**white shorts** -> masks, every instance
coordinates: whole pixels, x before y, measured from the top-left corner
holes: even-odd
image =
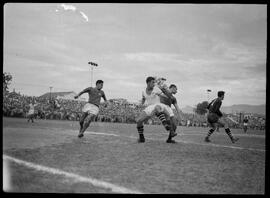
[[[242,124],[245,126],[248,126],[248,124],[246,123]]]
[[[147,115],[148,116],[153,116],[154,110],[156,106],[157,105],[161,106],[162,110],[163,113],[165,109],[169,112],[169,116],[171,117],[174,116],[173,110],[167,105],[160,103],[155,103],[157,104],[153,104],[148,106],[143,110]]]
[[[86,113],[97,115],[99,112],[99,107],[96,106],[96,105],[88,103],[86,103],[82,109],[82,112],[88,112]]]

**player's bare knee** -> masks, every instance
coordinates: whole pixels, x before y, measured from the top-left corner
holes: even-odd
[[[162,109],[160,105],[156,105],[155,108],[155,113],[158,114],[162,112]]]
[[[91,114],[87,115],[87,116],[84,121],[86,122],[84,123],[90,123],[92,121],[93,117],[93,116],[94,115]]]

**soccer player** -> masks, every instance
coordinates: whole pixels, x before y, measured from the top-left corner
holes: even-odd
[[[35,104],[34,98],[30,104],[29,103],[29,107],[28,116],[27,114],[28,120],[27,121],[28,123],[31,119],[32,123],[34,122],[35,111],[34,107],[35,109],[35,105],[36,106],[39,104]]]
[[[248,120],[247,115],[243,120],[243,127],[245,134],[247,132],[248,126]]]
[[[177,125],[177,121],[175,117],[172,109],[171,106],[173,104],[176,110],[178,117],[179,120],[181,120],[180,115],[180,109],[177,103],[177,101],[175,97],[172,95],[177,93],[177,86],[173,84],[172,83],[169,87],[168,91],[162,89],[163,93],[160,96],[160,101],[161,103],[166,105],[167,106],[170,113],[171,117],[166,117],[164,113],[158,113],[157,116],[159,118],[166,130],[172,130],[176,131]],[[167,142],[175,143],[175,141],[174,139],[173,141],[171,136],[169,136]],[[172,127],[172,129],[169,128]]]
[[[138,143],[139,142],[140,143],[145,142],[144,133],[143,135],[144,129],[143,123],[148,120],[153,116],[162,112],[166,114],[166,116],[171,117],[171,113],[168,111],[168,107],[160,102],[160,98],[159,96],[161,95],[162,91],[156,88],[155,85],[155,78],[153,77],[147,77],[146,82],[147,86],[145,90],[143,91],[142,96],[142,105],[146,105],[146,108],[142,111],[137,120],[137,128],[139,135]],[[169,137],[173,137],[177,135],[176,131],[170,130],[170,132]],[[167,141],[168,143],[172,143],[173,142]]]
[[[239,138],[235,138],[233,137],[229,128],[227,124],[224,120],[223,115],[220,111],[220,106],[221,108],[222,101],[224,98],[225,92],[223,91],[219,91],[218,94],[218,98],[214,99],[208,106],[207,109],[208,107],[209,112],[207,116],[207,119],[211,127],[205,139],[206,142],[210,142],[210,139],[209,139],[211,135],[215,130],[217,127],[217,125],[221,125],[220,126],[225,128],[225,131],[228,135],[232,142],[233,143],[234,143],[239,140]]]
[[[80,124],[80,128],[78,136],[80,138],[84,136],[83,134],[85,131],[89,126],[91,122],[91,121],[95,119],[99,112],[99,109],[101,97],[104,99],[105,103],[106,106],[107,104],[107,100],[105,94],[102,89],[103,87],[103,81],[101,80],[97,80],[96,82],[96,86],[95,88],[91,87],[89,87],[80,92],[78,95],[74,96],[75,100],[76,99],[81,95],[85,93],[88,93],[89,97],[88,103],[83,107],[82,111],[83,113],[81,117],[79,122]]]

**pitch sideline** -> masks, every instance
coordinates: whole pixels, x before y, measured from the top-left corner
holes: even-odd
[[[72,173],[67,172],[62,170],[48,167],[36,164],[22,160],[12,157],[3,154],[3,160],[9,160],[21,165],[23,165],[37,170],[40,171],[49,172],[47,173],[58,175],[63,175],[67,177],[72,178],[76,181],[89,183],[97,187],[106,188],[104,189],[109,189],[113,192],[117,193],[136,194],[142,194],[142,192],[134,190],[133,190],[123,187],[110,183],[100,180],[95,179],[90,177],[85,177]],[[5,174],[5,172],[2,173]]]

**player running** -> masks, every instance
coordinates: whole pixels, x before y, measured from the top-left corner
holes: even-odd
[[[146,81],[147,85],[146,89],[143,91],[142,96],[142,105],[146,105],[146,108],[142,111],[137,120],[137,128],[139,135],[138,143],[139,142],[140,143],[145,142],[144,133],[143,135],[144,129],[143,123],[149,119],[157,114],[160,114],[161,112],[165,113],[166,116],[171,117],[172,115],[167,106],[161,103],[160,102],[160,96],[162,92],[161,90],[156,88],[155,85],[155,78],[153,77],[147,77]],[[177,135],[178,134],[174,131],[172,129],[171,131],[172,127],[170,127],[170,132],[168,138],[167,143],[175,143],[171,141],[171,138]]]
[[[220,109],[222,102],[222,101],[224,98],[225,92],[223,91],[219,91],[218,94],[218,98],[214,99],[208,106],[209,112],[207,116],[208,121],[211,127],[205,139],[206,142],[210,142],[210,139],[209,139],[211,135],[215,130],[217,127],[217,125],[221,125],[220,126],[225,128],[225,131],[228,135],[232,142],[233,143],[234,143],[239,140],[239,138],[235,138],[233,137],[229,128],[227,124],[224,120],[224,118],[221,112],[220,113]]]
[[[82,110],[83,113],[81,117],[79,122],[80,124],[80,128],[78,136],[80,138],[84,136],[83,134],[85,131],[89,126],[92,120],[94,120],[97,115],[98,116],[101,97],[104,99],[105,103],[106,104],[107,104],[107,100],[105,94],[102,89],[103,87],[103,81],[101,80],[97,80],[96,82],[96,86],[95,88],[91,87],[89,87],[80,92],[78,95],[74,96],[75,100],[76,99],[81,95],[88,92],[89,98],[87,105],[86,103]]]
[[[177,101],[175,97],[172,95],[177,93],[177,86],[173,84],[171,84],[168,90],[164,90],[163,88],[160,89],[164,92],[158,97],[160,97],[160,101],[161,103],[166,105],[167,106],[170,113],[171,117],[166,117],[164,113],[161,113],[157,114],[158,117],[162,123],[166,130],[170,130],[170,127],[172,127],[172,129],[171,130],[176,131],[177,125],[177,121],[175,117],[172,109],[171,106],[173,104],[176,110],[178,118],[178,120],[181,120],[180,115],[180,109],[177,103]],[[172,140],[170,136],[169,137],[167,141],[175,142],[176,141]],[[169,122],[172,121],[171,123]]]

